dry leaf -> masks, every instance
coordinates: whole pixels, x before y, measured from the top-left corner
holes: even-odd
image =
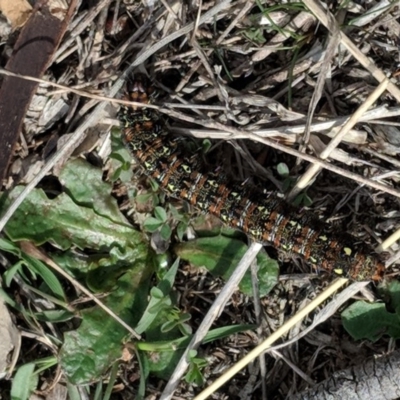
[[[0,0],[0,10],[2,13],[8,20],[12,26],[13,30],[14,30],[23,26],[31,14],[32,10],[31,6],[27,0],[14,0],[11,2],[8,0]]]
[[[12,322],[9,312],[2,299],[0,297],[0,379],[5,373],[7,368],[10,364],[10,359],[9,354],[13,349],[17,347],[19,340],[18,330],[17,329]]]

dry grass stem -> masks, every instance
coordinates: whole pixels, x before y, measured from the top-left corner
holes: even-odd
[[[361,105],[353,115],[345,124],[333,139],[329,143],[323,151],[319,154],[319,158],[323,160],[327,159],[334,149],[339,145],[342,140],[354,126],[358,123],[360,118],[382,94],[386,89],[389,83],[388,79],[384,79],[379,85],[368,97],[365,102]],[[293,199],[300,191],[304,189],[321,169],[321,167],[313,163],[298,181],[289,194],[288,197]]]
[[[250,352],[236,364],[226,372],[205,390],[195,397],[195,400],[204,400],[230,379],[237,373],[257,357],[265,351],[269,349],[274,342],[279,339],[294,326],[316,308],[331,296],[344,285],[347,283],[347,279],[338,278],[317,297],[305,307],[297,312],[293,317],[288,320],[270,336]]]

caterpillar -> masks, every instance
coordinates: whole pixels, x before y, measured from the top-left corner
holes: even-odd
[[[123,139],[132,156],[143,168],[145,174],[155,180],[168,195],[186,200],[201,212],[213,214],[230,226],[241,230],[254,240],[266,244],[270,244],[279,250],[300,255],[317,271],[322,270],[356,280],[381,280],[384,274],[384,265],[369,245],[357,242],[353,236],[341,233],[329,232],[327,225],[323,223],[310,212],[299,212],[280,198],[276,192],[263,190],[249,184],[240,184],[231,180],[226,173],[209,171],[200,154],[188,154],[182,138],[173,136],[166,130],[158,112],[148,108],[127,107],[123,106],[119,113],[122,130]],[[148,104],[151,97],[152,89],[147,78],[143,74],[127,81],[125,99]]]

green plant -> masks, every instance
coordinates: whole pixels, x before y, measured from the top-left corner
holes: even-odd
[[[368,339],[374,342],[379,339],[385,334],[392,338],[396,339],[400,339],[400,283],[395,281],[386,286],[380,286],[380,292],[387,301],[389,312],[386,304],[380,303],[370,303],[363,301],[357,301],[343,311],[341,315],[344,327],[349,334],[356,340]]]
[[[197,351],[191,350],[188,355],[189,361],[189,366],[188,371],[185,377],[186,382],[195,384],[198,386],[202,386],[204,379],[201,370],[207,366],[209,362],[203,358],[197,357]]]
[[[284,179],[282,187],[284,192],[289,191],[293,187],[297,180],[289,175],[289,169],[285,163],[279,163],[277,166],[277,171],[280,176]],[[308,207],[313,203],[312,199],[308,196],[306,192],[302,192],[296,196],[292,203],[296,207],[304,206]]]

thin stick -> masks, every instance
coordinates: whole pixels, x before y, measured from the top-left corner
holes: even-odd
[[[212,384],[197,396],[196,396],[194,400],[204,400],[230,379],[252,361],[271,346],[275,341],[281,337],[300,321],[304,318],[320,304],[332,295],[345,284],[346,284],[348,280],[343,278],[338,278],[322,293],[291,318],[262,343],[255,348],[219,378]]]
[[[341,43],[364,68],[368,70],[371,75],[379,82],[381,82],[387,78],[384,72],[374,64],[374,62],[364,54],[362,52],[342,31],[341,34]],[[319,20],[327,29],[331,31],[333,30],[332,25],[337,23],[330,11],[323,8],[319,2],[312,0],[304,0],[304,4],[316,15]],[[396,85],[391,82],[389,82],[387,89],[396,99],[400,103],[400,89]]]
[[[340,143],[347,134],[358,122],[361,117],[369,108],[382,94],[388,86],[389,80],[385,78],[378,86],[368,97],[345,124],[334,138],[330,142],[324,150],[320,153],[319,158],[325,160]],[[304,189],[313,178],[322,168],[322,167],[316,164],[312,164],[298,181],[289,194],[288,199],[293,198],[303,189]]]
[[[185,351],[181,358],[172,375],[159,400],[166,400],[171,399],[174,392],[181,378],[188,366],[188,355],[190,350],[198,348],[214,321],[222,312],[227,302],[238,285],[249,267],[263,246],[261,244],[253,242],[239,263],[234,272],[229,279],[209,310]]]

